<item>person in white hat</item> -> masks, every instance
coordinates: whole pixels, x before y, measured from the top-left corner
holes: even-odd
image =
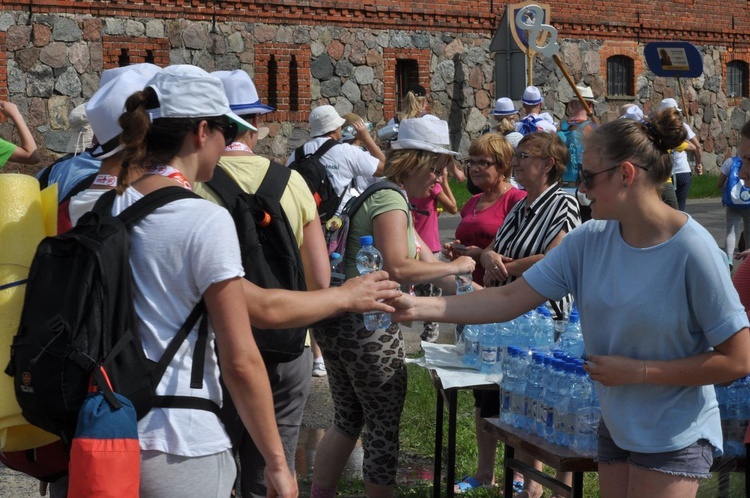
[[[320,498],[333,498],[347,460],[365,424],[368,428],[368,436],[364,443],[363,478],[367,497],[393,496],[398,468],[399,425],[407,387],[403,340],[400,328],[396,325],[373,331],[366,331],[362,315],[347,314],[329,327],[315,329],[314,333],[325,355],[335,410],[333,426],[329,428],[318,446],[315,460],[311,495]],[[392,143],[386,161],[385,170],[386,178],[399,186],[402,191],[387,188],[373,193],[351,219],[347,245],[346,278],[351,279],[359,275],[353,258],[360,246],[360,236],[371,235],[383,258],[383,268],[404,286],[430,281],[455,293],[455,275],[470,273],[475,267],[474,259],[465,256],[448,263],[438,261],[415,232],[407,198],[427,197],[456,154],[449,149],[450,139],[448,124],[433,115],[401,121],[397,140]]]
[[[683,125],[687,133],[687,140],[685,145],[672,151],[673,161],[674,165],[672,174],[679,211],[685,211],[688,194],[692,181],[692,172],[688,158],[688,152],[694,156],[696,174],[703,175],[702,148],[699,139],[692,129],[687,123],[683,122]],[[660,102],[658,110],[673,108],[682,114],[682,111],[674,98],[665,98]]]
[[[503,135],[514,149],[523,136],[523,135],[517,132],[515,126],[518,115],[518,110],[516,110],[512,100],[506,97],[503,97],[496,100],[495,106],[491,114],[496,121],[495,130]]]
[[[279,202],[293,232],[304,264],[305,279],[308,290],[316,290],[328,287],[330,280],[330,265],[325,241],[315,201],[306,182],[298,172],[292,170]],[[276,407],[275,415],[290,470],[294,475],[294,456],[303,412],[309,392],[314,364],[313,354],[306,352],[292,361],[280,362],[264,358],[266,368],[272,381],[271,388],[275,399],[283,399],[287,402]],[[244,191],[251,194],[257,192],[271,168],[279,168],[286,173],[285,167],[253,152],[260,134],[252,129],[240,133],[222,154],[217,165]],[[260,101],[254,82],[244,70],[218,71],[210,73],[222,81],[231,110],[261,130],[259,117],[274,111],[273,107],[264,104]],[[263,477],[264,463],[252,438],[244,432],[237,448],[240,460],[242,497],[265,497],[267,492]],[[218,204],[224,204],[209,183],[197,183],[194,190],[201,196]],[[325,375],[325,367],[318,348],[319,365],[317,369]]]
[[[516,131],[524,135],[536,131],[556,132],[557,130],[552,117],[549,113],[541,113],[541,111],[544,100],[539,89],[535,86],[528,86],[523,93],[522,102],[525,113],[523,119],[516,123]]]
[[[160,395],[199,397],[220,406],[222,399],[217,353],[221,358],[221,375],[243,422],[255,439],[266,464],[266,483],[270,492],[290,498],[297,495],[296,481],[289,471],[275,420],[271,392],[265,366],[251,334],[243,281],[243,270],[235,226],[227,210],[199,197],[178,200],[154,211],[130,230],[130,261],[133,274],[137,327],[147,358],[158,358],[193,308],[203,300],[210,316],[201,389],[191,388],[192,353],[179,354],[180,362],[172,362],[155,391]],[[221,81],[196,66],[179,65],[166,68],[125,101],[125,112],[120,116],[123,167],[139,169],[145,173],[132,183],[128,175],[122,175],[112,210],[116,215],[149,193],[168,187],[191,189],[196,182],[210,179],[219,158],[238,133],[253,127],[230,109]],[[236,468],[227,431],[214,411],[192,408],[153,408],[138,423],[141,454],[140,497],[197,496],[229,496],[235,483]],[[186,352],[196,350],[198,330],[188,335]]]
[[[335,145],[322,156],[321,161],[325,166],[330,180],[336,193],[341,199],[335,214],[340,213],[341,209],[352,196],[350,187],[354,179],[358,177],[370,178],[382,176],[385,159],[385,155],[372,138],[367,127],[363,121],[353,123],[355,135],[366,148],[366,152],[348,143],[342,143]],[[312,154],[325,143],[329,140],[342,141],[342,126],[345,121],[332,105],[322,105],[312,110],[309,117],[310,134],[312,138],[300,147],[301,155]],[[286,160],[287,167],[294,162],[297,150]]]

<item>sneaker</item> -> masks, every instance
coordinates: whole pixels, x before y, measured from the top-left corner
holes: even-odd
[[[321,361],[322,362],[314,362],[312,370],[312,376],[315,377],[323,377],[327,375],[325,364]]]
[[[421,340],[423,341],[432,343],[436,342],[439,336],[439,329],[437,323],[426,323],[424,330],[420,336]]]

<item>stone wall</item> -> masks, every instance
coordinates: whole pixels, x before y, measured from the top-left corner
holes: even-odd
[[[430,91],[431,112],[449,121],[454,149],[465,154],[471,140],[485,128],[494,102],[494,56],[488,51],[492,33],[473,30],[448,31],[320,25],[201,21],[182,18],[96,17],[87,14],[7,12],[0,13],[0,54],[6,54],[7,66],[0,68],[0,99],[3,93],[20,107],[45,154],[45,163],[64,152],[71,134],[67,121],[68,112],[94,94],[102,70],[119,65],[124,48],[131,63],[150,61],[160,65],[187,63],[200,66],[209,71],[242,68],[255,78],[262,99],[269,101],[269,87],[273,84],[278,112],[265,117],[271,133],[256,151],[284,161],[292,149],[308,138],[307,118],[311,108],[328,102],[342,114],[352,110],[381,127],[397,112],[395,72],[398,59],[418,61],[420,83]],[[703,77],[684,82],[696,130],[705,146],[704,162],[709,170],[715,169],[736,143],[738,130],[750,116],[749,99],[727,99],[723,91],[726,62],[735,58],[750,58],[749,54],[719,46],[701,46],[705,68]],[[606,99],[606,57],[624,53],[635,60],[635,100],[648,112],[664,97],[678,96],[674,80],[655,78],[643,65],[643,44],[630,40],[615,40],[606,37],[591,40],[561,39],[563,61],[575,80],[590,84],[599,98],[595,110],[604,122],[614,118],[624,99]],[[559,121],[564,116],[564,99],[572,93],[561,72],[551,61],[537,56],[534,63],[534,81],[546,96],[546,106]],[[0,134],[11,137],[12,126],[2,123]]]

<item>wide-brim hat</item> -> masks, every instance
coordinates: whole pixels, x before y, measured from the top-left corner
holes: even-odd
[[[539,89],[535,86],[528,86],[525,90],[522,97],[522,103],[531,106],[536,105],[542,103],[544,99],[543,98]]]
[[[514,105],[511,99],[504,97],[496,100],[494,110],[490,113],[495,116],[509,116],[513,115],[518,114],[518,110],[516,110]]]
[[[311,111],[309,117],[310,133],[312,137],[318,137],[334,131],[345,123],[345,119],[341,117],[333,106],[329,105],[323,105],[318,107],[317,107]]]
[[[229,106],[222,81],[197,66],[187,65],[173,65],[166,68],[151,79],[147,85],[156,92],[160,107],[146,110],[152,120],[163,118],[201,118],[217,116],[225,116],[231,121],[236,123],[240,132],[248,130],[257,131],[255,127],[237,115]]]
[[[424,150],[430,152],[441,154],[448,154],[456,157],[459,154],[447,148],[450,147],[450,136],[448,123],[432,115],[426,115],[419,118],[405,119],[399,123],[398,134],[397,139],[390,144],[391,148],[395,150]]]
[[[666,109],[671,108],[675,108],[678,112],[682,112],[682,109],[678,107],[678,105],[675,99],[673,98],[665,98],[660,102],[659,109],[660,111]]]
[[[120,142],[121,128],[118,121],[124,110],[126,101],[132,94],[143,90],[150,79],[136,71],[124,71],[98,89],[86,104],[86,115],[99,145],[90,153],[93,157],[104,159],[112,156],[122,150],[124,146]]]
[[[100,82],[100,87],[105,85],[114,79],[126,72],[134,71],[149,80],[155,75],[163,70],[162,68],[150,63],[138,63],[104,70],[101,75]]]
[[[630,119],[635,120],[641,122],[644,118],[644,114],[642,110],[638,106],[633,104],[625,110],[623,114],[619,117],[622,119]]]
[[[229,104],[231,110],[239,115],[258,114],[266,114],[275,111],[275,108],[264,104],[260,101],[254,82],[246,72],[240,69],[231,71],[215,71],[209,74],[218,78],[222,81]]]
[[[594,98],[592,87],[576,85],[576,88],[579,92],[584,101],[592,102],[595,101],[595,96]],[[574,93],[564,102],[567,103],[578,100],[578,96]]]

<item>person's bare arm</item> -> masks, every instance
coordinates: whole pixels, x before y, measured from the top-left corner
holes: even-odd
[[[242,278],[236,278],[212,284],[203,295],[215,334],[218,354],[221,359],[221,370],[223,379],[231,395],[241,419],[266,462],[266,484],[270,493],[276,493],[280,496],[292,498],[298,495],[296,480],[289,471],[276,423],[270,385],[265,366],[250,330],[250,321],[247,313],[242,312],[243,305]]]
[[[331,269],[325,240],[321,226],[319,216],[316,214],[314,219],[303,227],[303,243],[300,249],[307,287],[308,290],[317,290],[327,288],[330,283],[330,275]]]
[[[393,307],[380,301],[398,297],[401,293],[397,282],[388,280],[388,274],[382,270],[368,275],[347,280],[341,287],[334,287],[313,291],[292,291],[281,289],[264,289],[242,278],[242,282],[246,307],[254,324],[265,329],[302,327],[345,311],[361,313],[368,311],[376,311],[393,312]]]
[[[379,162],[375,172],[373,174],[374,177],[378,177],[383,175],[385,160],[385,155],[378,145],[377,145],[363,121],[359,121],[352,124],[356,131],[355,135],[373,157],[377,158]]]
[[[21,140],[21,144],[17,146],[15,150],[10,157],[9,161],[27,164],[37,164],[40,160],[40,155],[35,141],[29,129],[15,104],[5,101],[0,101],[0,112],[12,121],[18,131]]]
[[[440,184],[443,190],[438,194],[437,199],[438,203],[447,211],[451,214],[456,214],[458,211],[457,203],[452,191],[449,185],[446,175],[442,175],[440,180]]]

